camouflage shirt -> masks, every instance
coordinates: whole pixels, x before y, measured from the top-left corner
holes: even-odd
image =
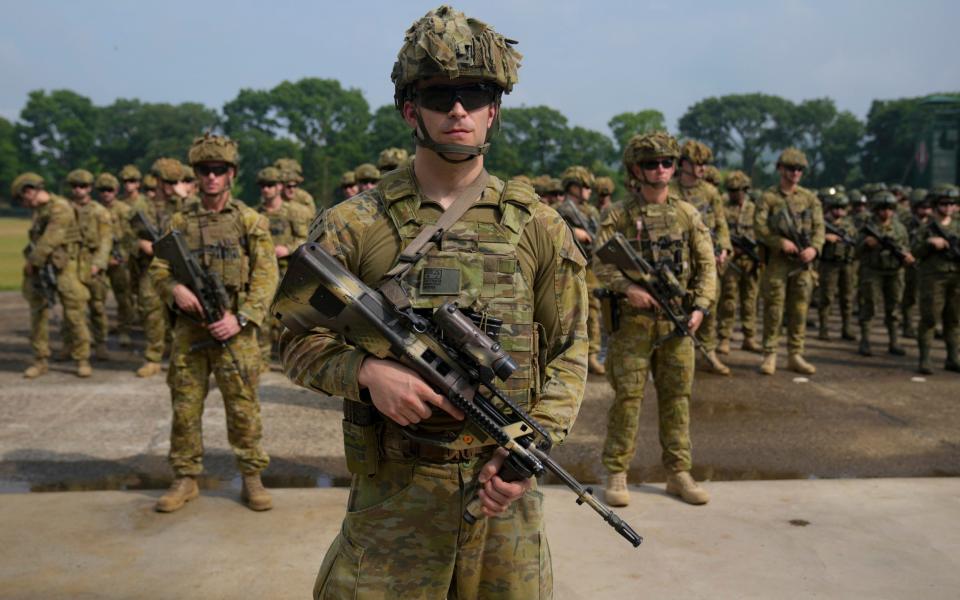
[[[50,258],[57,268],[62,268],[68,258],[76,258],[80,235],[75,211],[71,203],[63,197],[51,194],[49,201],[33,209],[31,226],[29,234],[31,245],[25,252],[26,260],[34,267],[43,267]],[[54,258],[54,254],[60,254]]]
[[[783,217],[783,211],[788,210],[799,231],[809,237],[811,246],[821,253],[825,234],[822,206],[816,195],[809,190],[798,185],[792,193],[786,193],[777,185],[766,189],[758,202],[755,217],[755,230],[759,241],[765,245],[773,257],[782,256],[782,240],[785,239],[778,223]]]
[[[130,221],[133,210],[131,206],[122,201],[116,200],[108,207],[104,205],[111,217],[111,227],[113,243],[113,252],[119,252],[120,256],[125,260],[129,257],[130,253],[133,236]]]
[[[871,248],[865,245],[866,235],[861,230],[857,248],[861,266],[877,270],[896,270],[902,267],[900,262],[892,252],[879,244]],[[908,252],[910,247],[909,236],[905,227],[895,216],[885,225],[878,220],[874,215],[865,223],[873,226],[880,235],[888,237],[902,250]]]
[[[81,265],[81,275],[85,275],[91,266],[95,266],[101,271],[107,268],[111,250],[113,244],[112,219],[109,211],[98,202],[91,199],[85,204],[81,205],[74,203],[82,240]]]
[[[729,236],[728,222],[725,213],[724,201],[722,196],[715,186],[704,180],[698,181],[695,185],[688,187],[681,184],[678,178],[670,182],[671,193],[695,207],[700,212],[702,221],[709,231],[716,251],[725,250],[732,253],[732,246]]]

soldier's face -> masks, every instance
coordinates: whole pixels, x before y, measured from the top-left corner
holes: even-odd
[[[945,217],[952,216],[956,211],[958,206],[956,200],[942,200],[937,203],[937,210],[941,217]]]
[[[210,196],[222,194],[230,188],[232,177],[234,172],[233,167],[224,162],[215,161],[199,163],[195,168],[202,194]]]
[[[698,179],[703,179],[706,172],[706,163],[698,163],[685,159],[681,161],[681,172]]]
[[[672,159],[662,158],[660,159],[655,159],[632,165],[631,168],[635,177],[645,184],[658,188],[666,187],[676,171],[675,163]]]
[[[90,197],[91,187],[89,184],[71,184],[71,192],[72,198],[76,201],[83,201]]]
[[[884,223],[889,222],[892,218],[895,212],[895,208],[889,207],[891,208],[881,208],[877,209],[877,215],[879,220]]]
[[[278,197],[281,188],[281,184],[274,182],[260,183],[261,198],[266,202],[269,202]]]
[[[358,186],[354,184],[355,185],[347,185],[342,187],[343,192],[345,198],[349,198],[355,195],[359,192]]]
[[[782,184],[791,185],[797,185],[803,176],[804,167],[797,165],[781,165],[778,168]]]
[[[101,202],[108,205],[112,204],[116,197],[117,193],[115,189],[109,188],[99,188],[98,191],[98,196]]]
[[[838,206],[836,206],[831,209],[832,214],[834,218],[840,218],[846,215],[848,209]]]
[[[125,180],[123,183],[125,193],[127,196],[131,196],[136,195],[139,191],[141,185],[140,181],[131,179],[132,180]]]
[[[282,185],[282,194],[284,199],[291,201],[299,185],[295,182],[288,182],[283,184]]]
[[[416,129],[419,125],[417,118],[418,111],[430,137],[439,144],[454,144],[470,146],[478,146],[484,143],[489,129],[496,118],[498,107],[495,102],[469,110],[465,108],[463,102],[457,100],[446,110],[436,110],[415,104],[409,101],[405,102],[403,109],[403,115],[409,126]],[[447,88],[453,85],[468,85],[472,82],[465,80],[450,80],[438,78],[421,83],[420,90],[434,86]],[[451,153],[452,158],[466,157]]]
[[[31,186],[25,186],[20,193],[20,198],[23,206],[30,208],[34,208],[36,204],[35,202],[38,195],[38,188]]]

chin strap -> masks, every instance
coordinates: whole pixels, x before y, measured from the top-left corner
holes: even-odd
[[[455,164],[466,162],[480,156],[488,153],[491,145],[489,141],[490,131],[487,132],[487,138],[484,143],[478,146],[472,146],[457,144],[439,144],[431,138],[423,121],[419,109],[415,112],[419,128],[413,130],[412,134],[415,144],[433,151],[444,160],[447,162]],[[467,155],[464,159],[451,159],[444,154],[463,154]],[[417,134],[418,130],[422,133],[422,137]],[[496,118],[499,119],[499,113]]]

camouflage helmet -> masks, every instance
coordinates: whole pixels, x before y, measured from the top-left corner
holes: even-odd
[[[532,186],[533,182],[529,176],[522,174],[512,176],[511,181],[514,181],[526,184]]]
[[[188,164],[193,165],[205,162],[224,162],[236,168],[238,164],[238,146],[236,142],[224,136],[215,135],[208,132],[202,136],[195,138],[188,152]]]
[[[522,57],[513,47],[516,42],[505,38],[481,21],[468,17],[446,4],[429,12],[423,17],[412,24],[405,34],[404,41],[392,70],[391,79],[395,87],[395,101],[398,109],[402,108],[411,87],[416,81],[437,77],[452,79],[468,77],[491,82],[508,94],[518,80],[517,73]]]
[[[273,166],[269,166],[258,171],[256,179],[257,184],[275,184],[281,182],[281,170]]]
[[[548,189],[550,185],[550,179],[549,175],[541,175],[532,179],[532,184],[536,193],[541,196],[542,196],[548,193]]]
[[[569,166],[561,175],[562,186],[565,192],[571,185],[577,185],[584,187],[592,188],[594,184],[594,175],[584,166]]]
[[[107,172],[103,172],[96,177],[95,186],[98,189],[111,189],[115,191],[119,189],[119,181],[115,176]]]
[[[158,184],[156,176],[151,173],[147,173],[149,174],[144,175],[142,181],[144,189],[149,190],[155,190]]]
[[[735,170],[728,175],[725,182],[725,188],[728,190],[741,190],[750,188],[752,184],[750,177],[746,175],[746,173],[740,170]]]
[[[700,164],[706,164],[712,162],[713,158],[713,154],[710,148],[703,143],[695,140],[688,140],[681,146],[680,154],[681,159],[685,159],[693,163]]]
[[[615,182],[609,177],[597,177],[595,180],[595,186],[598,195],[612,195],[615,189]]]
[[[562,181],[558,178],[550,178],[549,183],[547,187],[547,194],[562,194],[564,190],[563,189]]]
[[[184,175],[184,171],[182,163],[176,159],[170,158],[158,158],[153,164],[151,168],[151,172],[159,181],[168,182],[178,182],[182,180]]]
[[[905,189],[902,184],[893,184],[889,186],[889,190],[895,195],[905,195]]]
[[[941,198],[959,199],[960,195],[960,191],[956,186],[949,184],[938,184],[933,188],[929,194],[931,198],[939,200]]]
[[[715,186],[720,186],[722,177],[720,171],[716,166],[712,165],[708,165],[705,169],[704,179]]]
[[[825,204],[827,208],[847,208],[850,204],[850,198],[843,192],[838,192],[829,196],[825,200]]]
[[[66,180],[67,183],[73,185],[75,184],[80,185],[88,185],[92,186],[94,182],[94,176],[90,171],[83,169],[76,169],[68,173]]]
[[[279,182],[286,184],[294,183],[299,184],[302,178],[294,171],[286,169],[278,169],[279,173]]]
[[[340,186],[343,187],[354,186],[357,182],[356,177],[354,171],[347,171],[342,174],[340,181]]]
[[[930,203],[931,197],[926,188],[916,188],[910,192],[910,206],[919,206]]]
[[[868,183],[863,186],[861,191],[867,196],[872,198],[873,195],[880,191],[886,191],[887,187],[885,183],[881,182],[876,182],[872,183]]]
[[[44,180],[39,174],[32,172],[25,172],[15,177],[11,185],[11,189],[10,194],[13,199],[18,199],[26,187],[31,187],[38,189],[43,189],[44,185]]]
[[[408,158],[408,151],[402,148],[393,147],[385,149],[379,155],[377,166],[382,172],[390,171],[395,169]]]
[[[807,168],[809,165],[806,155],[800,150],[794,147],[789,147],[781,152],[777,160],[777,166],[797,166]]]
[[[354,171],[356,179],[358,183],[366,181],[379,181],[381,177],[380,171],[372,163],[365,163],[358,166]]]
[[[193,182],[197,180],[196,175],[194,170],[192,166],[186,165],[181,164],[182,170],[182,180],[189,182]]]
[[[140,181],[142,177],[140,170],[136,166],[132,164],[128,164],[123,167],[119,173],[120,179],[125,181],[130,180],[135,180]]]
[[[675,138],[663,131],[655,131],[635,135],[628,141],[623,154],[623,163],[629,174],[631,166],[647,159],[664,158],[680,158],[680,149]]]
[[[302,166],[297,160],[290,158],[278,158],[272,165],[282,172],[289,172],[293,174],[294,178],[286,181],[294,181],[297,183],[302,183],[304,179],[302,175]]]
[[[863,204],[867,203],[866,196],[860,190],[854,189],[849,192],[849,198],[852,204]]]
[[[895,208],[897,204],[897,198],[892,192],[885,190],[877,192],[870,197],[870,202],[869,202],[871,209]]]

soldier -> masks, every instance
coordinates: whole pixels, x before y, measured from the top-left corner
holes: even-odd
[[[717,318],[719,342],[717,352],[721,354],[729,354],[729,344],[738,307],[740,314],[743,337],[742,349],[751,352],[758,352],[762,349],[756,339],[756,320],[760,270],[762,266],[743,249],[732,243],[735,236],[742,239],[747,245],[756,243],[754,228],[755,203],[749,199],[749,190],[752,184],[750,178],[742,171],[732,171],[724,184],[730,199],[724,211],[734,253],[722,274],[719,313]]]
[[[385,149],[380,153],[378,160],[377,167],[383,175],[398,168],[402,163],[408,159],[408,153],[406,149],[393,147]]]
[[[595,262],[598,279],[607,289],[625,296],[620,305],[619,329],[609,336],[607,379],[615,390],[615,399],[609,413],[602,462],[609,475],[605,490],[606,501],[615,507],[628,505],[627,471],[635,452],[638,423],[648,375],[652,373],[657,395],[660,439],[663,465],[667,473],[667,493],[678,496],[690,504],[706,504],[709,494],[695,482],[689,472],[692,466],[689,432],[689,404],[694,374],[694,344],[688,337],[668,336],[674,325],[658,311],[658,304],[643,287],[633,283],[612,266]],[[717,294],[716,264],[709,232],[696,208],[680,199],[668,186],[681,153],[676,140],[663,131],[635,135],[627,144],[623,157],[628,189],[633,190],[632,196],[605,213],[595,245],[599,248],[619,231],[649,263],[670,267],[687,296],[692,310],[688,325],[692,334],[697,331]]]
[[[304,181],[302,167],[299,162],[291,158],[280,158],[275,161],[273,166],[280,170],[281,174],[281,183],[283,183],[283,199],[287,201],[291,201],[308,207],[311,213],[317,213],[316,203],[312,195],[302,188],[301,185]]]
[[[340,185],[343,197],[343,199],[348,199],[356,195],[359,191],[354,171],[347,171],[341,176]]]
[[[602,212],[608,208],[612,203],[612,196],[615,190],[615,185],[613,180],[609,177],[600,177],[595,179],[595,185],[598,197],[596,203],[598,210]]]
[[[155,179],[151,174],[143,177],[140,170],[135,165],[129,164],[123,167],[120,172],[120,177],[122,184],[122,194],[119,198],[131,208],[131,216],[135,206],[139,203],[141,198],[149,199],[155,195],[156,183]],[[140,277],[137,260],[128,260],[126,266],[128,273],[127,278],[130,283],[127,296],[130,306],[131,314],[135,315],[139,314],[139,291],[136,284]],[[131,238],[130,243],[135,245],[135,238]],[[144,187],[145,193],[141,193],[141,186]],[[128,255],[133,250],[131,246],[128,250]]]
[[[700,212],[702,221],[709,231],[713,242],[717,271],[721,270],[732,250],[722,196],[714,186],[705,180],[706,168],[713,158],[712,150],[703,143],[693,140],[688,140],[682,145],[679,167],[679,177],[669,185],[671,193],[694,206]],[[707,367],[710,372],[725,376],[731,375],[730,369],[718,358],[716,351],[718,344],[716,312],[718,305],[714,304],[704,315],[704,321],[699,330],[698,337],[703,343],[707,351],[708,359]],[[719,303],[719,298],[715,294],[714,300]]]
[[[857,238],[857,230],[847,212],[850,204],[847,195],[841,192],[827,197],[824,204],[826,211],[825,220],[842,231],[846,235],[847,241],[837,234],[826,232],[824,245],[818,268],[819,276],[819,301],[817,306],[819,315],[819,340],[829,340],[828,321],[830,309],[836,296],[840,311],[842,324],[841,337],[845,340],[856,340],[852,327],[852,316],[854,292],[854,274],[853,263],[857,248],[849,242]]]
[[[803,358],[806,320],[814,276],[812,264],[821,251],[824,240],[824,229],[822,208],[816,194],[798,185],[808,164],[805,154],[796,148],[788,148],[780,154],[776,165],[780,182],[764,191],[757,206],[755,228],[759,241],[764,244],[768,258],[761,282],[761,291],[764,305],[763,360],[759,371],[767,376],[775,373],[778,342],[785,312],[787,330],[788,368],[802,374],[814,374],[816,369]],[[787,230],[792,228],[799,236],[806,238],[807,247],[801,248],[786,236]]]
[[[53,284],[63,307],[64,331],[70,330],[70,355],[77,364],[76,374],[80,377],[88,377],[93,373],[89,362],[90,340],[86,317],[86,308],[89,297],[88,289],[80,282],[78,274],[78,261],[81,239],[74,210],[68,200],[45,191],[43,179],[35,173],[27,172],[16,177],[11,186],[11,198],[21,200],[24,206],[32,210],[32,223],[29,234],[30,243],[24,251],[25,262],[22,292],[30,307],[30,339],[35,362],[23,372],[25,378],[32,379],[47,373],[50,354],[48,325],[52,306],[49,297],[43,293],[42,270],[52,268],[54,282],[47,279],[47,284]]]
[[[258,210],[267,219],[281,278],[285,274],[289,256],[305,241],[313,215],[306,206],[290,202],[283,202],[281,194],[280,171],[274,167],[266,167],[257,174],[257,182],[260,189],[261,204]],[[259,344],[264,370],[268,370],[270,366],[273,342],[275,338],[277,325],[274,317],[267,312],[259,329]]]
[[[895,218],[897,203],[896,197],[890,191],[879,191],[870,200],[873,217],[865,222],[865,227],[874,227],[877,234],[892,241],[905,255],[901,258],[883,245],[878,237],[861,228],[857,248],[860,261],[859,284],[859,320],[861,331],[859,353],[864,356],[871,356],[870,335],[870,324],[882,293],[885,317],[889,338],[888,350],[890,354],[901,356],[906,352],[898,343],[898,309],[903,289],[903,267],[913,265],[914,259],[909,250],[909,236],[903,224]]]
[[[197,197],[199,188],[198,179],[197,181],[196,175],[191,167],[187,165],[183,165],[183,177],[182,181],[187,184],[187,198]]]
[[[140,190],[142,183],[142,175],[139,169],[135,165],[129,164],[123,167],[120,172],[120,179],[122,183],[122,192],[119,198],[128,205],[132,207],[141,196]]]
[[[324,213],[313,225],[310,237],[371,286],[380,280],[426,224],[433,224],[447,210],[464,215],[443,233],[443,239],[398,280],[415,309],[431,310],[452,299],[462,307],[505,321],[498,339],[521,367],[504,385],[504,392],[547,428],[554,443],[561,443],[577,414],[587,372],[585,260],[560,216],[537,199],[532,187],[486,175],[482,164],[499,110],[501,94],[513,89],[520,57],[507,40],[482,23],[444,5],[411,26],[393,70],[397,107],[417,137],[417,159],[386,175],[377,186]],[[552,574],[543,523],[542,501],[532,478],[509,483],[497,476],[505,454],[491,446],[466,451],[408,440],[400,428],[418,422],[421,431],[459,430],[461,413],[402,364],[369,356],[329,334],[316,330],[296,337],[285,332],[282,341],[285,371],[297,384],[346,399],[351,427],[359,427],[361,413],[377,419],[376,430],[363,444],[368,459],[349,462],[353,476],[348,511],[339,535],[324,558],[314,589],[314,598],[351,598],[359,588],[372,598],[552,598]],[[463,505],[479,492],[486,518],[469,525],[462,518]],[[420,275],[441,269],[448,273],[443,290],[419,285]],[[485,52],[449,52],[450,48],[483,48]]]
[[[722,177],[718,168],[713,165],[707,165],[704,171],[703,179],[719,190],[722,182]]]
[[[372,163],[365,163],[358,166],[354,171],[359,192],[367,191],[374,188],[381,179],[381,173]]]
[[[960,373],[960,355],[957,350],[960,343],[960,240],[960,221],[955,218],[960,190],[951,185],[938,185],[930,192],[935,208],[927,224],[920,230],[915,238],[913,248],[920,262],[918,269],[919,289],[920,323],[917,336],[919,351],[919,372],[928,375],[933,374],[930,358],[930,351],[938,318],[941,322],[947,353],[944,369]],[[941,232],[933,229],[933,220],[939,225]],[[944,233],[952,239],[944,238]]]
[[[917,241],[916,237],[929,220],[933,210],[927,190],[923,188],[912,190],[909,198],[910,206],[910,211],[907,217],[902,221],[907,229],[912,248]],[[917,301],[918,289],[918,282],[917,263],[905,268],[905,276],[904,291],[901,306],[902,334],[904,338],[912,339],[916,338],[916,330],[913,323],[912,310]]]
[[[157,500],[156,511],[172,513],[200,494],[195,479],[202,471],[203,450],[201,428],[204,399],[207,395],[209,378],[212,373],[222,394],[227,417],[228,438],[242,474],[242,500],[255,512],[272,508],[272,499],[261,483],[260,474],[270,461],[261,444],[260,409],[257,390],[261,363],[255,328],[261,326],[278,281],[277,261],[267,219],[231,196],[230,192],[238,162],[237,144],[230,139],[209,134],[195,139],[187,155],[199,178],[201,198],[190,202],[171,217],[165,231],[181,231],[192,254],[206,271],[219,277],[227,293],[229,304],[218,321],[206,324],[201,303],[192,290],[174,277],[168,262],[158,257],[150,264],[149,275],[163,301],[180,314],[175,324],[168,382],[171,392],[173,413],[169,459],[175,477],[168,491]],[[213,338],[218,344],[203,344]]]
[[[594,183],[594,176],[584,166],[570,166],[560,176],[565,198],[554,207],[571,227],[575,238],[586,251],[587,258],[591,258],[591,248],[594,235],[599,224],[600,216],[599,212],[589,201]],[[588,366],[591,373],[604,375],[605,369],[599,358],[602,347],[601,318],[601,301],[592,293],[600,287],[592,268],[588,265],[586,271],[586,280],[588,292],[589,312],[588,316],[589,354]],[[588,223],[589,228],[581,227]]]
[[[155,197],[158,184],[157,179],[152,173],[149,173],[143,177],[142,187],[144,191],[142,195],[151,200]]]
[[[130,346],[130,329],[134,320],[134,313],[130,295],[131,284],[129,264],[130,247],[133,238],[129,223],[133,208],[125,202],[116,200],[120,182],[110,173],[100,173],[95,182],[99,201],[111,216],[112,245],[106,273],[118,307],[118,319],[117,330],[120,346],[126,348]]]
[[[71,200],[77,215],[77,222],[81,237],[81,248],[78,260],[78,273],[80,280],[89,290],[90,332],[95,349],[93,354],[97,360],[109,360],[106,342],[108,327],[105,304],[107,292],[107,270],[113,243],[112,219],[109,211],[100,204],[92,200],[91,193],[94,181],[92,173],[83,169],[77,169],[67,174],[67,182],[71,188]],[[65,354],[72,345],[69,340],[73,329],[68,327],[63,330]]]
[[[190,189],[183,179],[184,173],[183,165],[177,159],[161,158],[155,161],[151,170],[159,182],[156,195],[152,199],[140,201],[134,208],[134,213],[140,213],[132,232],[138,239],[132,255],[137,262],[139,278],[136,284],[138,291],[140,312],[145,334],[144,364],[135,372],[137,376],[143,378],[151,377],[161,372],[161,363],[167,338],[170,332],[170,317],[148,274],[148,269],[153,259],[153,240],[144,223],[149,224],[156,234],[166,229],[174,213],[181,210]]]

